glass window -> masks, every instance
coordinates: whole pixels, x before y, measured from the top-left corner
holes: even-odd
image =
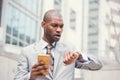
[[[61,0],[54,0],[54,5],[55,9],[59,12],[61,12]]]
[[[120,4],[120,0],[110,0],[113,1]]]
[[[92,33],[88,33],[88,36],[92,36],[97,35],[99,34],[96,32]]]
[[[10,34],[11,34],[11,27],[9,26],[7,26],[7,33]]]
[[[61,0],[54,0],[54,3],[57,4],[61,3]]]
[[[32,18],[29,16],[25,14],[13,6],[9,4],[8,8],[7,19],[7,26],[6,30],[7,34],[11,35],[10,37],[13,39],[12,42],[13,45],[17,45],[22,46],[28,44],[33,43],[34,40],[34,42],[36,41],[36,37],[37,31],[36,32],[37,28],[37,21]],[[18,43],[20,44],[17,44],[17,41],[20,41],[22,41]],[[13,13],[14,11],[14,15]]]
[[[19,42],[19,46],[24,46],[24,43],[23,42]]]
[[[38,4],[39,0],[28,0],[30,1],[26,0],[13,0],[17,2],[32,12],[36,14],[37,14]]]
[[[36,31],[37,25],[35,21],[32,21],[31,24],[31,31],[32,29],[31,34],[31,39],[32,39],[31,43],[35,42],[36,38]],[[35,29],[35,27],[36,27],[36,28]]]
[[[30,43],[30,37],[28,36],[26,36],[26,42],[29,43]]]
[[[25,19],[26,16],[22,14],[20,14],[19,21],[18,25],[19,24],[18,28],[19,36],[20,40],[24,41],[25,39],[25,27],[26,17]]]
[[[75,11],[71,9],[70,12],[70,28],[73,30],[77,29],[75,28],[76,24],[76,12]]]
[[[20,39],[23,40],[25,39],[25,35],[22,33],[20,33],[19,36]]]
[[[9,6],[9,9],[7,11],[7,24],[10,28],[11,27],[12,21],[12,16],[14,16],[10,13],[14,11],[12,8],[12,6]]]
[[[10,44],[11,40],[9,36],[7,34],[6,36],[6,43]]]
[[[90,0],[90,3],[97,3],[98,5],[99,1],[100,0]]]
[[[17,45],[17,40],[13,39],[12,38],[12,43],[13,45]]]
[[[18,30],[15,28],[13,28],[13,36],[17,37],[18,35]]]

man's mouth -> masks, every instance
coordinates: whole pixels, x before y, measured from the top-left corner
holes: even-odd
[[[60,34],[56,34],[55,37],[60,38],[62,36]]]

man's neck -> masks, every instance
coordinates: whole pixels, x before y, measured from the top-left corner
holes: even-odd
[[[43,37],[42,39],[49,44],[51,44],[55,42],[50,42],[47,38]]]

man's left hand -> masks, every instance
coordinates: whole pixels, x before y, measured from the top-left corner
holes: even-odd
[[[79,55],[77,52],[69,51],[71,52],[66,53],[64,56],[64,61],[63,61],[65,65],[68,65],[73,63],[78,59]]]

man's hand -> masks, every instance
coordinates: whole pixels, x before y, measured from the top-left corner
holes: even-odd
[[[49,65],[46,65],[42,62],[44,61],[41,61],[37,63],[38,64],[33,65],[30,76],[30,80],[36,80],[34,79],[39,78],[45,76],[45,73],[48,73],[48,69],[47,66]]]
[[[64,61],[63,61],[65,65],[68,65],[73,63],[77,60],[83,63],[87,61],[82,57],[82,54],[75,52],[71,52],[73,51],[66,53],[64,56]]]
[[[64,61],[63,61],[65,65],[68,65],[73,63],[78,59],[79,55],[77,52],[73,52],[71,51],[67,53],[64,55]]]

